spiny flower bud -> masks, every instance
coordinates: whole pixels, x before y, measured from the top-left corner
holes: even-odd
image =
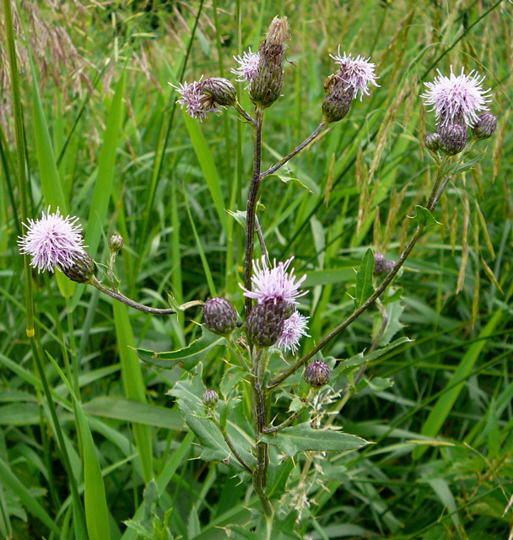
[[[425,136],[425,146],[431,151],[435,152],[439,150],[440,148],[440,135],[437,133],[431,133]]]
[[[478,120],[475,124],[473,128],[473,132],[475,136],[479,139],[484,139],[488,138],[492,136],[496,130],[497,124],[497,120],[496,116],[490,113],[484,113],[478,116]]]
[[[289,305],[283,302],[274,302],[270,300],[255,305],[251,310],[247,318],[247,332],[250,342],[260,347],[268,347],[274,345],[278,340],[283,332],[284,322],[286,318],[285,313],[288,311]]]
[[[388,274],[394,267],[396,263],[392,260],[386,259],[382,253],[376,253],[374,257],[375,261],[374,272],[376,275],[383,274]]]
[[[124,240],[122,236],[118,233],[115,233],[110,236],[109,241],[109,247],[111,251],[115,253],[119,252],[122,248],[124,244]]]
[[[440,144],[442,151],[449,155],[454,155],[460,152],[465,148],[467,141],[467,130],[466,125],[455,124],[451,124],[441,127],[439,131],[440,139]]]
[[[259,58],[258,67],[256,73],[250,82],[249,89],[250,96],[253,102],[267,108],[280,96],[283,85],[283,60],[285,48],[284,45],[289,36],[288,23],[286,17],[281,18],[275,17],[271,23],[266,37],[259,49]]]
[[[329,380],[331,374],[331,370],[329,366],[325,363],[321,361],[312,361],[306,368],[304,374],[304,378],[306,382],[310,385],[314,387],[320,387],[326,384]]]
[[[339,78],[338,74],[332,74],[325,80],[324,87],[326,94],[322,104],[322,111],[327,122],[336,122],[342,119],[348,112],[353,101],[354,91],[350,88],[348,88],[345,82]]]
[[[214,102],[215,103],[221,106],[230,106],[234,104],[236,100],[236,91],[234,86],[228,79],[216,77],[212,77],[204,80],[202,84],[202,90],[207,96],[211,97]]]
[[[209,408],[213,408],[217,403],[219,399],[219,396],[216,390],[211,389],[207,389],[204,393],[202,399],[205,406]]]
[[[236,311],[232,304],[226,299],[221,297],[209,299],[203,306],[204,314],[204,322],[208,329],[215,333],[222,335],[228,335],[238,326],[238,316]]]
[[[81,253],[77,253],[73,258],[73,262],[67,266],[59,266],[59,269],[70,279],[78,283],[84,283],[88,282],[95,272],[95,261],[88,253],[85,252]]]

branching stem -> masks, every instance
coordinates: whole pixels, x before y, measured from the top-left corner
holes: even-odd
[[[327,125],[323,120],[308,137],[298,145],[288,154],[268,169],[261,173],[260,178],[262,179],[274,173],[275,172],[291,159],[294,157],[310,144],[315,141],[321,138],[327,131],[321,135],[321,133]]]
[[[146,313],[157,315],[170,315],[176,313],[173,309],[163,309],[146,306],[125,296],[121,293],[107,287],[95,277],[93,276],[89,282],[92,285],[101,292],[133,308]]]
[[[370,297],[359,307],[350,314],[344,321],[334,328],[310,350],[294,364],[289,368],[285,370],[268,384],[268,389],[274,388],[294,373],[305,364],[359,317],[363,313],[374,304],[377,299],[381,296],[396,276],[425,230],[425,224],[419,224],[416,229],[412,237],[393,268],[386,276],[378,287]],[[427,208],[430,212],[434,210],[450,178],[450,174],[443,178],[444,167],[440,166],[432,191],[428,199]]]

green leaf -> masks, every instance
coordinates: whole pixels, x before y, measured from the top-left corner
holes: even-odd
[[[102,396],[94,399],[83,405],[84,410],[89,414],[97,416],[131,422],[163,428],[175,431],[183,429],[184,425],[181,416],[177,410],[126,399],[107,396]]]
[[[416,213],[414,218],[419,225],[428,227],[433,226],[438,226],[442,224],[437,221],[431,212],[426,208],[420,205],[416,205]]]
[[[277,173],[273,173],[266,178],[269,180],[274,177],[280,180],[282,183],[287,184],[292,182],[298,184],[302,188],[308,192],[313,193],[315,188],[307,185],[296,177],[287,176],[282,174]]]
[[[191,118],[184,111],[183,117],[200,166],[211,195],[221,224],[226,232],[227,222],[227,217],[225,211],[225,203],[219,173],[218,173],[212,153],[208,145],[199,123],[195,120]]]
[[[32,494],[30,490],[22,484],[17,475],[13,473],[7,462],[5,462],[0,456],[0,485],[7,487],[19,498],[26,510],[42,522],[59,538],[60,534],[59,528]]]
[[[372,281],[374,266],[374,255],[370,247],[366,252],[363,258],[357,273],[356,280],[355,303],[357,308],[361,306],[372,294],[374,291]]]
[[[185,347],[174,351],[159,352],[143,349],[136,349],[141,359],[150,364],[163,368],[169,369],[179,364],[184,368],[188,370],[192,369],[196,363],[197,357],[205,353],[215,347],[224,344],[225,338],[211,332],[202,326],[202,336]]]
[[[291,457],[302,451],[329,451],[344,452],[358,449],[368,444],[368,441],[356,436],[339,431],[322,429],[312,429],[308,422],[291,427],[287,427],[275,434],[264,435],[262,439],[271,444],[276,445],[282,452]]]
[[[387,304],[385,308],[387,316],[387,321],[385,329],[379,341],[379,346],[387,346],[391,340],[404,326],[400,321],[400,318],[404,310],[404,306],[401,301],[398,301]]]
[[[319,285],[324,285],[352,281],[354,278],[353,262],[346,268],[329,269],[320,271],[309,271],[302,287],[311,287]]]
[[[75,400],[75,415],[76,423],[80,438],[82,450],[84,482],[84,500],[88,537],[92,540],[110,540],[109,512],[106,499],[105,488],[102,473],[93,438],[88,425],[86,417],[79,402]]]
[[[0,425],[20,426],[25,425],[37,424],[40,422],[41,418],[39,410],[39,406],[35,403],[12,403],[0,407]]]
[[[135,341],[132,328],[128,314],[128,310],[127,306],[118,302],[114,302],[113,307],[116,336],[121,364],[122,378],[125,395],[129,399],[143,403],[146,403],[146,389],[140,363],[135,350]],[[145,481],[149,481],[153,476],[153,451],[152,447],[153,441],[150,426],[134,423],[133,426],[134,435],[143,471]]]
[[[221,433],[213,421],[206,416],[205,409],[202,399],[205,387],[201,379],[201,364],[198,364],[198,371],[194,376],[184,380],[178,381],[168,393],[177,398],[178,406],[188,426],[195,434],[203,446],[201,458],[208,461],[220,461],[229,459],[231,465],[241,469],[240,464],[232,455]],[[249,464],[254,463],[254,458],[252,454],[253,439],[250,435],[244,432],[240,426],[228,421],[227,430],[229,437],[243,459]]]
[[[421,435],[429,437],[436,437],[453,407],[455,402],[464,386],[466,382],[465,380],[472,371],[473,367],[486,343],[504,317],[505,312],[501,310],[496,312],[479,334],[479,340],[474,342],[465,353],[443,392],[442,393],[433,407],[421,430]],[[414,450],[412,455],[414,459],[420,458],[428,447],[420,447]]]

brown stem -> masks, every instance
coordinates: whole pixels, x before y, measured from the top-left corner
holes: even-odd
[[[258,192],[261,180],[260,176],[261,164],[262,140],[262,130],[263,110],[257,108],[255,118],[255,140],[253,166],[253,174],[249,191],[246,212],[246,241],[244,265],[244,286],[248,291],[251,290],[251,282],[252,272],[254,243],[256,206],[258,198]],[[245,297],[245,308],[247,314],[251,308],[252,302],[251,298]]]
[[[89,282],[89,283],[95,287],[101,292],[133,308],[146,313],[158,315],[170,315],[176,313],[173,309],[162,309],[145,306],[125,296],[121,293],[112,289],[110,289],[101,283],[94,275]]]
[[[267,426],[267,415],[265,390],[263,386],[263,376],[262,351],[258,349],[254,355],[252,385],[254,401],[254,413],[257,439],[266,432]],[[268,445],[264,442],[258,440],[256,448],[256,455],[257,463],[253,475],[253,481],[254,487],[262,503],[264,511],[267,516],[272,516],[273,512],[272,507],[265,492],[265,487],[267,478],[268,456]]]
[[[294,364],[271,381],[266,388],[270,389],[277,386],[310,360],[314,355],[325,347],[333,339],[344,330],[372,305],[382,294],[387,288],[401,268],[425,230],[425,225],[421,224],[417,226],[413,236],[393,268],[370,297],[358,308],[354,311],[340,324],[333,329],[316,345]],[[434,210],[451,176],[441,179],[442,167],[441,167],[430,196],[428,200],[427,208],[430,212]]]
[[[262,179],[269,175],[273,174],[275,172],[317,138],[328,123],[322,121],[312,133],[303,141],[297,146],[288,154],[275,164],[265,171],[261,173],[260,178]]]

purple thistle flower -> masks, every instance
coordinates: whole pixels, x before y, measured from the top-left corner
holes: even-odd
[[[21,253],[31,256],[30,266],[38,269],[38,272],[45,271],[53,272],[55,266],[64,269],[70,268],[78,257],[85,255],[81,226],[78,222],[78,218],[69,216],[63,217],[58,209],[52,215],[49,208],[39,220],[28,219],[28,225],[23,224],[28,229],[26,234],[18,239],[19,248]]]
[[[283,330],[276,344],[280,348],[286,351],[290,351],[293,353],[297,352],[299,342],[302,336],[308,336],[306,331],[308,318],[302,315],[296,310],[289,318],[284,321]]]
[[[346,85],[346,89],[352,91],[354,99],[360,92],[360,100],[365,95],[370,95],[368,87],[370,84],[379,87],[376,81],[378,78],[375,73],[375,63],[369,62],[370,58],[366,59],[362,56],[353,57],[345,53],[340,56],[340,48],[337,55],[330,54],[330,57],[339,65],[340,69],[336,76]]]
[[[170,83],[171,86],[176,89],[180,97],[176,102],[193,118],[195,118],[201,121],[205,119],[209,113],[220,111],[213,99],[206,95],[203,90],[203,85],[204,81],[200,80],[189,83],[185,82],[175,86]]]
[[[252,52],[250,48],[241,55],[232,57],[239,65],[239,66],[230,70],[233,74],[237,76],[236,80],[240,82],[245,82],[249,83],[253,80],[257,73],[258,67],[260,60],[260,56],[258,52]]]
[[[243,287],[244,295],[249,298],[255,299],[260,304],[266,302],[271,302],[276,303],[283,302],[286,304],[297,305],[297,298],[306,294],[306,291],[300,292],[299,287],[306,278],[306,274],[300,278],[295,278],[293,270],[287,271],[293,259],[293,256],[284,262],[274,263],[274,267],[269,267],[264,257],[259,261],[255,261],[254,268],[254,273],[252,277],[252,291],[249,291]]]
[[[467,76],[462,68],[460,75],[455,75],[451,65],[449,77],[445,76],[437,69],[438,75],[433,82],[428,82],[424,85],[429,89],[421,96],[427,106],[432,106],[431,110],[435,111],[437,121],[440,127],[464,121],[466,125],[471,126],[477,122],[479,112],[488,110],[486,104],[490,99],[490,90],[484,90],[482,85],[485,78],[472,70]]]

